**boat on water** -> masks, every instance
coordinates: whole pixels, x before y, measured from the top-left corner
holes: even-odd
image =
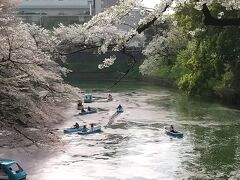
[[[82,131],[83,127],[84,126],[81,126],[78,128],[75,127],[64,129],[64,133],[76,133]]]
[[[80,135],[86,135],[91,134],[98,133],[102,132],[101,127],[95,127],[87,131],[81,131],[77,133]]]
[[[92,95],[90,94],[85,94],[84,99],[84,103],[89,103],[93,102]]]
[[[26,179],[27,175],[27,174],[15,160],[4,159],[0,159],[0,179],[3,180],[22,180]]]
[[[117,113],[120,113],[124,112],[123,108],[117,108]]]
[[[183,138],[183,133],[179,131],[174,130],[176,131],[171,131],[167,129],[165,129],[165,133],[170,136],[178,138]]]
[[[97,112],[97,109],[96,108],[92,108],[89,110],[84,111],[86,112],[81,112],[77,114],[79,115],[83,115],[95,113]]]

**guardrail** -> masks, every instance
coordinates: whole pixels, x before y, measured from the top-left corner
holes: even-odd
[[[73,24],[75,23],[80,24],[78,23],[82,24],[90,20],[92,16],[88,15],[55,15],[57,16],[51,15],[45,15],[35,14],[31,15],[25,14],[15,14],[16,17],[22,18],[23,21],[29,23],[34,23],[43,27],[50,29],[54,27],[56,27],[61,23],[65,25]]]

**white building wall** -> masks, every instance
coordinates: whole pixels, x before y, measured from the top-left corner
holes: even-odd
[[[31,23],[33,22],[41,26],[45,27],[50,28],[59,24],[60,23],[68,24],[79,23],[83,23],[89,20],[91,16],[97,14],[101,12],[106,8],[111,6],[115,4],[119,0],[19,0],[20,2],[19,6],[17,10],[16,15],[22,18],[26,22]],[[91,3],[91,8],[89,7]]]
[[[19,15],[20,14],[42,14],[51,16],[66,15],[70,16],[73,15],[90,15],[90,10],[89,12],[90,7],[88,1],[89,0],[20,0],[20,4],[18,8]]]
[[[78,8],[81,7],[89,7],[88,4],[88,0],[20,0],[20,8],[38,8],[42,7],[47,8],[53,8],[72,7]]]
[[[78,13],[78,9],[86,9],[90,10],[90,1],[92,5],[92,15],[97,14],[103,11],[104,11],[104,9],[116,4],[119,0],[20,0],[19,10],[26,11],[27,13],[30,12],[37,11],[37,13],[40,13],[43,9],[45,14],[46,13],[50,15],[66,14],[70,15],[83,14],[85,13]],[[73,10],[73,14],[67,10],[68,9]],[[61,12],[57,12],[57,9],[61,10]],[[89,14],[91,13],[88,10]],[[62,9],[66,9],[64,11]],[[77,9],[75,10],[74,11],[73,9]]]

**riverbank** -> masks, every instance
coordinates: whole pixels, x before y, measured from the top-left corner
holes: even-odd
[[[1,128],[0,139],[0,148],[6,148],[27,147],[35,146],[37,147],[41,146],[57,144],[60,143],[59,137],[56,133],[56,125],[61,123],[65,120],[66,116],[66,115],[62,113],[66,109],[70,107],[70,103],[66,104],[61,103],[57,106],[53,106],[43,107],[49,112],[48,116],[42,117],[41,120],[37,119],[33,119],[31,120],[31,124],[24,125],[14,124],[10,127],[6,125]]]
[[[228,107],[236,109],[240,109],[240,93],[239,93],[233,89],[227,88],[223,89],[220,89],[213,91],[206,92],[196,96],[194,97],[200,98],[203,100],[211,102],[217,102],[222,104]],[[162,77],[150,76],[141,77],[144,82],[147,82],[164,87],[170,88],[174,89],[179,90],[178,86],[175,80],[167,78]]]
[[[148,82],[153,84],[156,85],[162,86],[164,87],[178,89],[177,83],[174,80],[166,78],[155,77],[143,76],[142,79],[144,82]]]

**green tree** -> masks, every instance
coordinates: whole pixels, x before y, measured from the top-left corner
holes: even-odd
[[[195,9],[194,3],[190,3],[179,6],[175,15],[175,19],[177,20],[179,27],[188,39],[188,47],[177,56],[177,66],[181,66],[186,71],[179,79],[178,86],[188,94],[192,95],[195,94],[200,94],[222,88],[230,87],[238,90],[240,81],[239,76],[239,65],[238,61],[240,53],[239,48],[240,48],[239,44],[240,38],[239,34],[240,32],[239,28],[234,26],[229,26],[222,28],[214,26],[204,26],[202,19],[204,18],[203,14]],[[230,11],[216,3],[213,3],[209,8],[215,17],[218,13],[222,14],[226,18],[234,18],[238,16],[239,12],[234,10]]]

